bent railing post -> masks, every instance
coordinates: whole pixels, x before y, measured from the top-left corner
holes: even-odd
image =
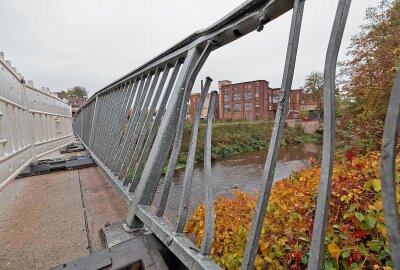
[[[214,116],[214,112],[216,100],[217,92],[213,91],[211,95],[207,116],[206,131],[204,145],[204,178],[205,200],[205,216],[203,236],[201,250],[202,255],[206,256],[210,255],[214,238],[214,229],[215,225],[214,216],[214,203],[213,188],[211,168],[211,150],[212,128],[212,123]]]
[[[129,192],[134,192],[136,188],[140,178],[142,172],[149,155],[157,131],[161,121],[165,113],[165,108],[172,89],[175,82],[182,63],[179,58],[174,65],[174,70],[169,80],[169,82],[164,94],[162,102],[159,108],[159,111],[154,121],[152,126],[148,137],[147,137],[145,145],[143,149],[142,154],[138,163],[133,177],[131,183],[129,187]],[[127,175],[125,181],[128,182],[131,175]]]
[[[126,156],[121,159],[121,167],[120,175],[119,179],[121,180],[126,174],[127,169],[132,158],[133,152],[137,143],[138,138],[141,132],[145,127],[144,126],[145,119],[149,119],[150,112],[147,107],[151,104],[151,101],[157,103],[158,99],[152,101],[153,95],[160,76],[164,68],[158,67],[153,77],[151,84],[147,90],[146,96],[139,112],[140,112],[134,131],[132,135],[131,142],[126,152]]]
[[[273,182],[276,165],[278,158],[281,138],[282,138],[290,94],[295,66],[299,39],[300,35],[305,0],[295,0],[293,11],[292,20],[287,51],[286,60],[282,84],[280,99],[276,116],[275,122],[272,133],[265,166],[262,179],[262,182],[249,234],[243,257],[241,268],[243,270],[249,270],[254,268],[254,263],[258,249],[259,241],[269,199]]]
[[[391,250],[392,264],[395,270],[400,270],[400,220],[397,208],[396,187],[396,171],[395,164],[397,153],[397,141],[399,132],[400,116],[400,72],[399,70],[393,88],[387,112],[382,142],[381,159],[381,179],[382,183],[381,187],[382,193],[382,198],[385,220],[390,247]]]
[[[165,115],[165,121],[162,122],[156,138],[140,180],[128,212],[126,223],[128,227],[134,226],[135,212],[139,204],[146,205],[150,205],[154,197],[162,172],[165,163],[174,137],[174,129],[177,125],[180,118],[181,109],[186,112],[187,102],[195,79],[198,73],[211,51],[211,46],[208,42],[207,45],[202,51],[197,47],[193,48],[189,51],[177,83],[176,89],[172,95],[169,106]]]
[[[163,74],[160,82],[157,87],[157,91],[155,92],[154,97],[149,108],[147,113],[145,122],[140,130],[140,134],[134,147],[132,157],[128,164],[130,164],[126,173],[120,175],[120,179],[125,178],[123,185],[126,186],[129,184],[129,179],[133,172],[138,157],[141,152],[144,140],[146,136],[148,131],[155,112],[156,107],[161,96],[161,94],[168,76],[171,67],[167,64],[163,71]],[[151,127],[150,130],[151,132]]]
[[[200,98],[198,105],[196,109],[194,122],[192,128],[192,133],[189,146],[188,154],[185,171],[183,183],[182,197],[181,197],[178,215],[176,230],[177,233],[183,233],[187,218],[189,205],[191,188],[192,184],[194,163],[195,163],[195,158],[197,141],[202,109],[207,96],[208,91],[211,84],[212,80],[211,78],[207,77],[201,93]],[[183,132],[183,126],[179,135],[179,144],[177,148],[176,155],[173,165],[168,168],[170,171],[169,175],[169,179],[166,179],[169,183],[167,192],[162,194],[167,198],[169,190],[170,184],[172,180],[173,172],[175,170],[176,160],[178,156]],[[161,206],[165,209],[165,204]],[[162,197],[165,201],[166,204],[166,199]]]
[[[181,145],[184,128],[184,118],[186,117],[186,113],[182,110],[180,117],[179,125],[176,132],[172,150],[169,161],[162,189],[160,202],[158,208],[156,212],[156,216],[162,217],[164,213],[171,185],[173,176],[175,169]],[[195,147],[197,143],[197,136],[199,124],[200,123],[201,111],[208,91],[212,80],[208,77],[204,86],[201,93],[199,103],[196,109],[194,122],[192,128],[192,135],[189,148],[187,163],[185,170],[185,180],[187,175],[186,171],[187,171],[190,166],[193,170],[195,151]],[[184,183],[186,182],[184,179]]]
[[[329,213],[329,201],[331,189],[332,176],[334,156],[336,116],[335,101],[335,87],[337,59],[350,7],[352,0],[339,0],[339,2],[327,52],[325,65],[324,78],[324,122],[323,145],[323,150],[320,181],[314,221],[313,231],[310,250],[310,256],[308,266],[308,270],[316,270],[322,268],[323,253],[324,249],[327,222]]]

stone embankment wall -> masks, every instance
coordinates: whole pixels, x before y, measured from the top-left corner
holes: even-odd
[[[289,127],[294,128],[295,126],[300,124],[304,130],[305,133],[310,134],[314,134],[317,129],[321,127],[321,122],[316,120],[314,121],[305,122],[297,120],[287,120],[286,123]]]

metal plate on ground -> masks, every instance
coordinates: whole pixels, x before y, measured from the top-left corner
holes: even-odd
[[[93,160],[90,156],[76,156],[74,157],[64,158],[60,158],[45,160],[41,160],[36,164],[31,164],[20,173],[17,178],[20,178],[32,176],[46,174],[56,171],[63,170],[73,170],[91,167],[97,166]]]

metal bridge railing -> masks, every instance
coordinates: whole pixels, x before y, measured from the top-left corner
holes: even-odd
[[[208,256],[213,240],[214,221],[211,184],[210,149],[212,105],[208,115],[205,148],[205,187],[206,215],[204,236],[201,250],[197,249],[192,242],[182,234],[187,218],[200,111],[211,82],[208,77],[203,88],[192,131],[177,222],[173,227],[163,219],[165,206],[167,202],[173,174],[180,148],[188,101],[196,76],[211,52],[255,30],[261,31],[266,23],[293,9],[293,13],[279,103],[256,208],[242,263],[242,269],[253,269],[263,222],[273,181],[292,83],[303,14],[305,0],[248,0],[221,20],[208,28],[195,33],[142,66],[101,89],[80,108],[74,123],[75,132],[90,151],[95,161],[130,206],[126,222],[126,230],[136,230],[146,225],[189,269],[220,269]],[[330,193],[335,137],[335,100],[334,95],[337,58],[350,6],[352,0],[339,0],[325,61],[324,112],[325,122],[322,169],[308,269],[321,269]],[[382,160],[383,168],[382,172],[384,207],[389,239],[393,254],[399,254],[400,235],[395,193],[394,162],[397,131],[390,128],[399,125],[399,80],[398,78],[388,115],[390,122],[385,130]],[[167,170],[163,183],[160,203],[153,212],[151,206],[165,165]],[[400,256],[393,256],[393,267],[400,270]]]
[[[66,102],[50,94],[48,90],[40,90],[34,87],[32,82],[26,84],[21,74],[17,73],[16,69],[11,66],[11,62],[4,60],[4,54],[0,51],[0,160],[0,190],[13,179],[27,166],[38,158],[45,155],[74,141],[72,126],[71,111],[71,106]]]

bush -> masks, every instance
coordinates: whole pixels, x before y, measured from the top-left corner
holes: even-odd
[[[349,154],[337,157],[333,174],[333,182],[330,203],[330,211],[326,239],[325,261],[322,269],[390,269],[391,262],[386,229],[384,222],[379,175],[379,154],[374,151],[363,156],[356,156]],[[274,184],[270,198],[255,264],[255,269],[306,269],[309,255],[309,251],[320,173],[320,167],[313,167]],[[223,269],[239,269],[256,203],[257,194],[248,194],[241,192],[235,192],[232,198],[223,197],[217,198],[215,202],[215,212],[216,220],[214,242],[212,250],[212,257]],[[196,244],[200,247],[203,234],[204,205],[200,205],[195,211],[186,226],[187,235],[194,238]],[[400,183],[398,179],[397,186],[397,196],[400,197]],[[400,159],[396,158],[397,169],[400,164]]]

